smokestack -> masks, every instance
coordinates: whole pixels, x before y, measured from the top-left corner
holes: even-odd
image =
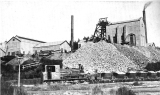
[[[147,30],[146,17],[146,11],[145,13],[146,8],[153,2],[148,2],[144,5],[143,12],[143,18],[145,29],[146,41],[147,44],[148,42],[147,34]]]
[[[148,43],[147,35],[147,31],[146,18],[146,14],[144,9],[143,12],[143,18],[145,30],[145,33],[146,43]]]
[[[71,52],[73,52],[74,48],[74,17],[75,16],[71,15]]]

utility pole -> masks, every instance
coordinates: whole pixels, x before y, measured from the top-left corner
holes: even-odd
[[[17,57],[18,59],[19,64],[19,68],[18,79],[18,87],[20,87],[20,71],[21,59],[24,57]]]

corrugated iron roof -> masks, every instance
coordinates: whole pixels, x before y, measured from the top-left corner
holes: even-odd
[[[40,47],[53,46],[60,45],[64,42],[66,41],[56,41],[58,42],[54,42],[42,43],[35,46],[36,47]]]

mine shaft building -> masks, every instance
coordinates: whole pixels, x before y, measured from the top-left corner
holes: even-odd
[[[146,38],[145,27],[142,16],[141,18],[127,21],[124,21],[112,23],[106,26],[106,38],[109,42],[113,43],[124,44],[128,44],[134,46],[146,46],[147,43]]]

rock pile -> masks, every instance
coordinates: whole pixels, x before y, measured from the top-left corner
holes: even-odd
[[[149,62],[150,63],[159,62],[160,60],[160,51],[153,47],[147,47],[137,46],[133,46],[135,47],[131,47],[141,53],[148,58]]]
[[[150,51],[151,55],[152,62],[160,62],[160,52],[154,48],[152,47],[147,47],[148,51]]]
[[[82,64],[84,68],[85,73],[94,73],[96,69],[98,73],[104,73],[109,71],[120,72],[127,72],[128,68],[136,69],[140,68],[138,66],[133,63],[133,61],[132,61],[125,56],[117,50],[117,49],[113,44],[107,43],[105,41],[101,41],[97,43],[91,43],[93,42],[87,43],[87,44],[83,46],[74,53],[72,54],[67,58],[63,61],[63,65],[70,68],[78,68],[78,64]]]
[[[145,56],[147,57],[150,62],[152,61],[151,54],[151,53],[146,47],[140,46],[133,46],[132,48],[141,53]]]
[[[147,63],[149,63],[150,62],[148,58],[140,52],[139,52],[131,47],[126,45],[122,45],[116,44],[115,45],[120,52],[122,53],[131,60],[137,65],[142,68],[146,67]]]

